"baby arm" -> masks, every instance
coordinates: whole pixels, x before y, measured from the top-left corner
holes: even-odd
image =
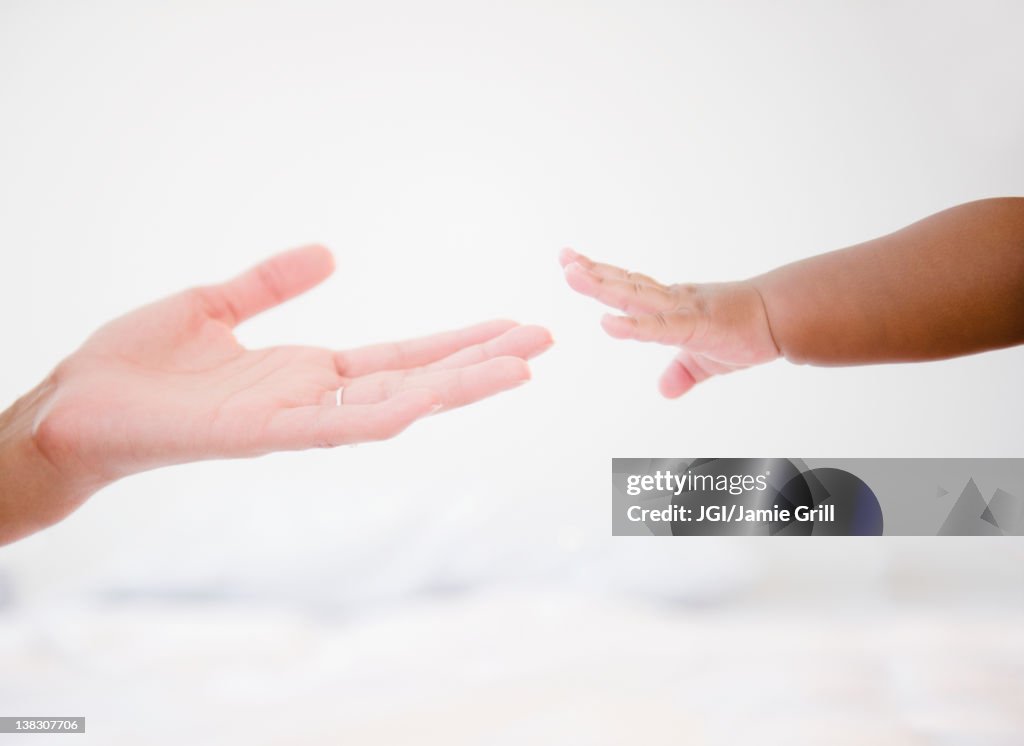
[[[882,238],[787,265],[752,280],[765,300],[773,333],[783,355],[791,361],[825,365],[934,360],[1024,343],[1024,198],[982,200],[948,209]]]
[[[677,397],[707,377],[783,357],[797,363],[835,365],[932,360],[1024,343],[1024,198],[980,200],[947,210],[884,237],[787,265],[749,280],[729,283],[663,285],[651,278],[592,261],[568,249],[560,256],[570,286],[627,314],[605,317],[601,323],[612,337],[667,343],[681,350],[660,380],[664,395]]]

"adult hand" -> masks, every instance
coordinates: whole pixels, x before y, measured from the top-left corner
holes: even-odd
[[[278,450],[328,447],[393,437],[418,419],[438,411],[463,406],[526,382],[531,375],[526,360],[548,348],[552,341],[546,329],[495,320],[429,337],[344,351],[298,346],[248,350],[235,339],[234,326],[313,287],[333,272],[333,258],[324,247],[310,246],[279,254],[226,283],[191,289],[131,312],[101,328],[53,371],[46,381],[0,416],[0,544],[59,520],[100,487],[125,475],[165,465],[204,459],[254,456]]]
[[[676,398],[707,378],[776,359],[781,355],[769,327],[766,310],[758,289],[750,282],[665,285],[648,276],[627,271],[613,265],[598,263],[571,249],[564,249],[559,256],[568,283],[574,290],[621,311],[627,315],[606,314],[600,323],[611,337],[666,344],[679,350],[660,378],[659,389],[665,397]]]

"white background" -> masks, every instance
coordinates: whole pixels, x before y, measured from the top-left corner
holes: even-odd
[[[730,279],[880,235],[947,206],[982,197],[1024,193],[1024,12],[1020,3],[309,3],[56,3],[3,1],[0,8],[0,402],[13,402],[100,323],[143,302],[193,284],[225,278],[279,249],[315,240],[332,247],[340,269],[326,285],[242,328],[246,344],[309,343],[340,347],[403,337],[502,316],[550,326],[558,344],[535,364],[533,383],[482,405],[419,424],[396,441],[361,447],[174,468],[134,477],[105,490],[62,525],[0,551],[0,583],[14,606],[45,609],[101,594],[235,594],[345,608],[434,589],[511,584],[690,599],[758,589],[772,598],[937,593],[1019,595],[1024,555],[1020,542],[995,540],[627,541],[609,537],[609,461],[612,456],[1022,456],[1024,348],[928,365],[827,370],[777,364],[711,381],[675,403],[659,398],[654,382],[670,351],[608,340],[597,325],[600,309],[565,288],[555,255],[564,244],[673,282]]]

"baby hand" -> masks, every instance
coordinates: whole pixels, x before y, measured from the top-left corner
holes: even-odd
[[[660,378],[661,394],[670,398],[678,397],[709,377],[768,362],[780,357],[780,351],[773,338],[763,300],[756,286],[748,281],[723,283],[663,285],[650,277],[596,262],[568,248],[562,251],[559,257],[568,283],[573,289],[621,311],[627,315],[605,314],[601,323],[607,333],[616,338],[662,343],[679,348],[679,352]]]

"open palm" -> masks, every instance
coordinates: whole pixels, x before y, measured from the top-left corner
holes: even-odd
[[[497,320],[424,338],[345,351],[300,346],[250,350],[241,346],[232,332],[235,325],[316,285],[333,271],[333,260],[326,248],[310,246],[277,255],[227,283],[191,289],[131,312],[101,328],[54,371],[47,385],[51,394],[37,426],[37,439],[52,462],[68,464],[102,482],[161,465],[211,458],[252,456],[278,450],[334,446],[392,437],[416,420],[439,410],[462,406],[525,382],[531,376],[525,360],[545,350],[552,342],[546,329]]]
[[[667,397],[676,398],[707,378],[776,359],[780,354],[772,336],[763,302],[757,288],[746,282],[665,285],[648,276],[594,261],[570,249],[564,249],[559,256],[568,283],[574,290],[624,312],[625,316],[605,315],[601,326],[614,338],[656,342],[680,348],[660,378],[660,390]]]

